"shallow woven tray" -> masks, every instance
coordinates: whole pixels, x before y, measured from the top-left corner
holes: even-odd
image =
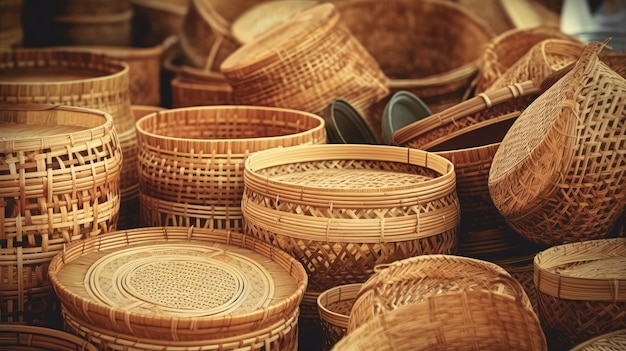
[[[51,281],[65,309],[78,321],[115,333],[141,338],[174,341],[195,341],[233,337],[273,325],[296,311],[307,285],[307,276],[301,265],[286,253],[258,240],[227,231],[209,230],[186,227],[149,227],[111,233],[105,237],[85,239],[69,246],[51,262],[49,272]]]
[[[549,345],[555,349],[568,349],[591,338],[613,331],[626,328],[626,319],[622,317],[626,312],[626,297],[620,289],[626,284],[626,239],[622,238],[591,240],[555,246],[538,253],[534,259],[534,283],[537,289],[539,314]]]
[[[76,351],[80,350],[85,351],[97,351],[96,346],[89,343],[88,341],[73,335],[69,333],[49,328],[30,326],[5,324],[0,327],[0,347],[5,351]]]
[[[626,141],[626,124],[618,121],[624,121],[626,100],[614,98],[626,94],[626,81],[598,59],[598,54],[602,48],[600,42],[588,45],[575,67],[544,92],[521,114],[507,133],[494,157],[490,171],[488,185],[493,202],[512,228],[532,242],[549,245],[607,237],[622,215],[626,201],[626,154],[614,151]]]
[[[362,283],[340,285],[322,292],[317,298],[317,302],[322,328],[322,350],[329,351],[339,340],[345,336],[347,329],[349,317],[351,309],[361,287]]]
[[[578,345],[571,349],[571,351],[618,351],[626,349],[626,329],[622,329],[617,331],[598,336],[582,343]]]

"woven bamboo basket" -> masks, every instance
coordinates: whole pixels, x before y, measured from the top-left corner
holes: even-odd
[[[75,336],[66,332],[53,329],[33,326],[7,325],[3,325],[0,329],[0,347],[6,351],[44,351],[48,350],[63,351],[75,351],[79,350],[88,351],[97,351],[96,346],[81,338]]]
[[[182,27],[183,21],[189,6],[189,0],[170,0],[166,1],[158,0],[130,0],[134,13],[132,21],[133,29],[133,44],[145,47],[149,47],[158,45],[171,36],[178,35]]]
[[[18,47],[22,46],[24,36],[22,22],[22,10],[23,0],[0,0],[0,49],[5,49]]]
[[[322,292],[317,299],[323,334],[323,346],[322,350],[329,351],[339,340],[345,336],[347,329],[350,312],[361,287],[360,283],[353,284],[341,285]]]
[[[175,78],[171,80],[172,104],[174,108],[196,106],[223,105],[233,105],[232,88],[221,73],[205,71],[184,65],[179,66]]]
[[[39,312],[45,313],[42,299],[46,300],[51,289],[47,273],[47,268],[54,255],[61,251],[64,244],[90,236],[94,236],[115,230],[120,203],[119,189],[122,154],[111,116],[103,112],[81,108],[39,104],[35,105],[11,104],[1,104],[0,109],[0,170],[0,208],[3,215],[0,230],[0,275],[2,299],[0,314],[2,321],[40,323],[34,320],[46,320]]]
[[[626,100],[614,98],[626,94],[626,81],[598,59],[597,53],[603,48],[599,42],[588,45],[575,67],[538,97],[517,119],[503,140],[493,159],[488,182],[490,194],[495,205],[511,227],[532,242],[549,245],[607,237],[622,216],[626,203],[626,154],[614,151],[626,140],[625,108]]]
[[[389,1],[361,0],[359,1],[343,1],[337,4],[342,21],[371,54],[389,79],[390,94],[372,107],[369,113],[379,119],[392,94],[400,90],[407,90],[420,98],[434,112],[439,112],[462,101],[466,91],[477,72],[478,63],[483,47],[495,34],[486,23],[463,6],[451,1],[428,0],[424,1],[398,0]],[[374,126],[373,130],[380,130]]]
[[[285,107],[320,114],[328,104],[338,98],[345,100],[362,112],[368,110],[369,106],[388,94],[387,79],[373,58],[343,24],[333,3],[324,3],[300,12],[289,19],[274,27],[238,49],[222,62],[220,69],[233,89],[233,99],[237,104]],[[374,123],[368,120],[368,124]]]
[[[544,247],[535,246],[533,247],[524,247],[516,251],[509,251],[509,257],[501,257],[492,259],[491,261],[503,268],[515,279],[521,284],[529,298],[533,309],[539,317],[539,313],[537,291],[533,280],[534,270],[533,260],[535,255],[544,249]]]
[[[49,270],[50,278],[64,309],[76,322],[106,330],[108,335],[130,335],[134,338],[150,339],[167,346],[169,342],[202,342],[238,338],[241,343],[255,331],[267,332],[267,328],[294,315],[305,291],[308,279],[302,266],[290,255],[266,243],[234,232],[186,227],[149,227],[115,232],[96,238],[89,238],[66,246],[65,250],[51,261]]]
[[[626,349],[626,329],[622,329],[614,332],[604,334],[591,339],[580,344],[571,349],[571,351],[617,351]]]
[[[279,108],[248,106],[214,106],[182,108],[159,112],[145,117],[137,122],[139,149],[139,168],[142,199],[155,201],[146,201],[141,203],[142,221],[143,225],[172,225],[172,217],[178,225],[193,225],[200,227],[240,230],[242,226],[241,199],[244,188],[243,172],[245,159],[253,152],[275,147],[323,143],[327,142],[322,117],[305,112]]]
[[[479,65],[475,91],[476,94],[484,92],[500,77],[520,59],[530,51],[535,45],[544,40],[553,39],[569,40],[575,43],[581,43],[578,39],[564,33],[557,27],[546,25],[524,28],[513,28],[499,34],[490,40],[484,48]]]
[[[509,277],[500,277],[501,281],[510,288],[512,294],[505,294],[489,289],[464,289],[447,293],[430,295],[422,300],[403,305],[392,311],[377,316],[350,333],[336,344],[332,351],[360,350],[382,351],[437,350],[469,350],[480,351],[489,350],[493,351],[506,350],[547,350],[546,340],[537,317],[530,307],[524,303],[524,293],[518,282]]]
[[[485,289],[514,297],[518,293],[511,285],[502,281],[502,277],[511,277],[502,267],[487,261],[453,255],[437,254],[435,255],[423,255],[404,259],[385,265],[379,265],[375,273],[363,284],[351,310],[347,331],[348,335],[362,325],[379,315],[387,313],[404,305],[426,300],[429,296],[444,295],[466,289],[474,290]],[[527,295],[522,291],[519,296],[520,304],[530,307],[531,305]]]
[[[563,349],[567,350],[584,341],[611,332],[626,328],[626,321],[624,317],[626,309],[626,298],[619,289],[626,284],[626,239],[622,238],[591,240],[554,246],[537,254],[534,259],[534,282],[537,289],[539,316],[550,347],[556,350]]]
[[[309,291],[319,293],[337,285],[364,282],[373,272],[375,265],[421,254],[436,253],[454,253],[456,249],[460,217],[453,164],[442,157],[421,150],[379,145],[361,145],[335,144],[331,145],[312,145],[260,151],[246,159],[244,174],[245,188],[242,203],[245,233],[276,245],[301,261],[309,276]]]

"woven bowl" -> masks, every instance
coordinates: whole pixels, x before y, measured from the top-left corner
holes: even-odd
[[[88,351],[97,351],[99,348],[85,340],[69,333],[53,329],[33,326],[4,324],[0,329],[0,346],[3,350],[10,351],[24,351],[28,350],[35,351],[46,351],[50,350],[61,351],[75,351],[79,350]]]
[[[511,227],[532,242],[548,245],[577,241],[606,238],[621,217],[626,205],[626,153],[615,152],[626,140],[626,124],[618,121],[623,121],[626,101],[614,98],[626,94],[626,81],[597,58],[603,45],[597,43],[588,45],[573,69],[543,93],[521,114],[507,133],[494,157],[490,171],[488,183],[490,194],[495,205]]]
[[[152,114],[144,117],[137,122],[137,135],[139,143],[139,170],[142,199],[152,198],[157,201],[141,202],[142,221],[143,225],[193,225],[201,227],[240,230],[242,218],[241,211],[241,198],[244,187],[243,176],[245,159],[253,152],[270,148],[305,144],[326,143],[326,137],[323,119],[316,115],[300,111],[279,108],[248,106],[205,106],[173,109]]]
[[[537,290],[539,315],[550,347],[556,349],[569,349],[589,339],[610,332],[626,328],[626,320],[624,316],[626,309],[626,299],[618,289],[626,283],[626,238],[614,238],[585,241],[554,246],[537,254],[534,259],[534,283]]]
[[[622,329],[617,331],[598,336],[582,343],[571,349],[571,351],[617,351],[626,349],[626,329]]]
[[[46,105],[0,104],[0,206],[2,210],[2,225],[0,229],[0,278],[1,284],[0,317],[5,322],[33,322],[45,319],[45,303],[39,304],[42,300],[47,301],[51,290],[47,272],[48,266],[54,255],[62,251],[65,244],[87,237],[99,235],[115,230],[120,206],[120,176],[122,160],[122,153],[111,116],[100,111],[68,106]]]
[[[170,342],[220,340],[250,336],[251,331],[262,331],[295,314],[309,280],[303,268],[294,258],[270,245],[238,233],[187,227],[150,227],[110,233],[102,238],[89,238],[66,247],[63,253],[54,258],[49,267],[50,278],[64,309],[78,322],[105,331],[109,334],[164,341],[165,346]]]
[[[350,311],[361,287],[360,283],[354,284],[340,285],[322,292],[317,299],[322,330],[322,350],[328,351],[341,339],[345,336],[348,325]]]

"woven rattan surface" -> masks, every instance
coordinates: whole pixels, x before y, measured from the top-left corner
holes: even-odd
[[[176,108],[194,106],[217,105],[229,105],[233,103],[232,92],[232,87],[224,81],[220,82],[210,81],[187,81],[182,77],[176,77],[171,80],[172,100],[172,106]]]
[[[349,332],[347,336],[338,342],[332,350],[336,351],[351,350],[392,350],[396,351],[423,350],[547,350],[546,340],[537,317],[529,306],[523,302],[523,290],[516,281],[507,276],[500,279],[510,287],[513,294],[505,294],[490,290],[481,289],[471,290],[465,289],[447,293],[430,295],[422,300],[399,306],[394,310],[377,316],[355,330]]]
[[[625,108],[626,100],[618,98],[626,94],[626,81],[597,59],[601,44],[597,43],[588,46],[574,68],[538,97],[518,118],[508,132],[495,155],[490,172],[488,185],[493,202],[512,228],[531,241],[546,244],[553,244],[607,237],[623,213],[626,200],[625,154],[615,150],[621,150],[626,137]]]
[[[626,349],[626,329],[622,329],[617,331],[601,335],[584,342],[578,345],[571,349],[571,351],[617,351],[621,350]]]
[[[538,253],[534,259],[534,281],[538,294],[539,315],[549,344],[556,349],[568,349],[591,338],[613,331],[626,328],[626,321],[623,317],[626,310],[626,297],[622,290],[626,280],[626,238],[614,238],[585,241],[555,246]]]
[[[186,227],[149,227],[111,233],[105,237],[83,240],[67,247],[50,265],[50,278],[64,308],[79,321],[116,333],[142,338],[172,341],[193,341],[233,337],[274,325],[277,321],[292,315],[297,308],[307,284],[307,277],[302,267],[295,259],[278,249],[260,241],[227,231],[209,230]]]
[[[322,332],[322,349],[326,351],[330,350],[339,340],[345,336],[347,329],[349,317],[351,309],[361,287],[360,283],[352,284],[340,285],[322,292],[317,299],[317,303],[321,322]]]
[[[97,351],[96,346],[91,344],[86,340],[69,333],[49,328],[19,325],[4,324],[0,328],[0,347],[5,351],[75,351],[79,350],[88,351]]]

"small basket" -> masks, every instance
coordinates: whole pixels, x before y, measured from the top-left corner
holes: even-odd
[[[571,349],[571,351],[620,351],[626,349],[626,329],[622,329],[614,332],[604,334],[591,339],[580,344]]]
[[[61,351],[75,351],[79,350],[86,351],[97,351],[99,348],[85,340],[69,333],[53,329],[33,326],[11,325],[5,325],[0,326],[0,348],[6,351],[18,351],[22,350],[39,351],[46,351],[50,350]]]
[[[174,108],[196,106],[219,105],[233,105],[232,88],[221,74],[213,72],[207,72],[182,65],[177,76],[171,80],[172,104]]]
[[[339,340],[345,336],[347,330],[350,311],[361,287],[360,283],[354,284],[340,285],[322,292],[318,297],[317,300],[323,335],[322,350],[329,351]]]
[[[534,259],[534,283],[537,289],[539,314],[550,348],[567,350],[584,341],[610,332],[626,328],[626,298],[619,289],[626,285],[626,239],[622,238],[591,240],[555,246],[538,253]]]
[[[512,228],[532,242],[547,245],[586,240],[606,238],[622,216],[626,202],[626,154],[614,151],[617,146],[626,142],[626,125],[623,121],[626,100],[614,98],[626,94],[626,81],[598,59],[598,54],[602,47],[600,42],[588,45],[575,66],[524,110],[507,133],[495,155],[490,170],[488,185],[493,202]]]

